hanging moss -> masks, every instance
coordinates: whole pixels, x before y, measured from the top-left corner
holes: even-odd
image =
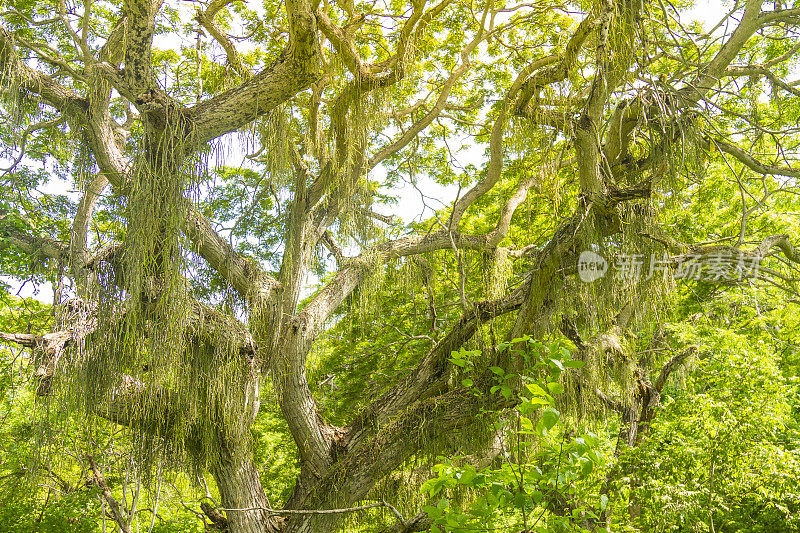
[[[386,278],[387,268],[383,254],[369,254],[363,258],[362,264],[367,272],[358,288],[358,314],[360,319],[362,331],[366,331],[366,323],[368,316],[372,314],[378,306],[381,293]]]
[[[62,380],[58,393],[62,405],[71,405],[89,416],[96,413],[128,425],[132,431],[134,458],[146,473],[157,458],[184,459],[198,469],[209,468],[216,456],[215,451],[222,445],[237,452],[247,446],[230,447],[230,443],[247,443],[249,439],[249,422],[255,414],[252,410],[252,383],[258,370],[251,356],[240,351],[247,338],[246,331],[232,319],[215,311],[194,304],[187,312],[179,339],[170,339],[153,333],[154,321],[147,321],[144,330],[136,330],[136,323],[126,316],[115,331],[102,331],[113,336],[113,342],[95,343],[71,355],[69,380]],[[172,341],[172,346],[164,347],[160,343]],[[177,354],[178,345],[184,350]]]
[[[23,101],[24,96],[20,90],[21,85],[21,81],[13,67],[12,61],[4,61],[5,68],[0,71],[0,93],[2,105],[5,111],[8,115],[8,121],[12,131],[18,132],[23,112]]]
[[[608,46],[613,54],[614,60],[618,65],[628,65],[633,62],[635,54],[634,45],[637,41],[631,37],[641,34],[641,25],[642,21],[640,12],[643,2],[638,0],[623,2],[613,2],[614,14],[608,31]],[[604,5],[599,8],[604,9]]]
[[[345,89],[332,110],[329,140],[332,144],[331,151],[334,155],[330,196],[336,203],[336,210],[339,214],[339,223],[342,234],[351,237],[361,236],[370,238],[375,229],[374,223],[361,210],[370,206],[374,195],[373,185],[367,180],[366,153],[370,139],[386,120],[390,94],[388,90],[378,85],[362,90],[355,84]]]
[[[184,222],[185,200],[207,167],[208,152],[184,159],[185,148],[180,140],[190,124],[178,123],[149,138],[131,173],[125,242],[121,251],[108,260],[119,267],[100,274],[99,305],[92,320],[99,325],[89,340],[77,342],[63,360],[72,370],[60,379],[47,401],[67,411],[82,413],[88,421],[98,414],[130,426],[135,460],[145,474],[157,458],[186,461],[198,468],[208,468],[221,445],[239,454],[248,449],[249,429],[255,392],[252,386],[258,370],[252,353],[246,353],[248,334],[236,320],[192,301],[184,273],[187,267],[181,234]]]
[[[268,173],[276,187],[283,187],[289,184],[293,176],[290,158],[290,140],[292,133],[290,126],[288,106],[284,104],[273,109],[266,117],[261,134],[261,141],[263,149],[268,156],[264,159]]]

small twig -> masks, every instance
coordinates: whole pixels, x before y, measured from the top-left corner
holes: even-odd
[[[58,117],[60,118],[40,122],[29,126],[21,133],[20,148],[20,153],[8,167],[0,168],[0,172],[2,172],[2,177],[13,171],[21,161],[25,155],[26,151],[26,146],[29,135],[34,132],[45,128],[64,124],[67,120],[63,117]]]
[[[381,502],[383,506],[389,508],[398,520],[402,527],[406,528],[406,521],[402,515],[395,507],[383,500]]]
[[[281,510],[258,506],[259,507],[239,508],[219,508],[218,510],[229,512],[258,511],[263,511],[272,515],[291,515],[318,514],[322,515],[327,514],[338,514],[358,511],[381,507],[387,507],[403,524],[407,523],[397,509],[390,504],[382,500],[382,501],[355,507],[334,509],[310,510],[297,510],[291,509]]]

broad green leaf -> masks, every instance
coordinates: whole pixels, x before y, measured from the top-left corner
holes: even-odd
[[[526,384],[526,388],[533,394],[536,396],[542,396],[546,397],[550,395],[539,385],[535,383],[529,383],[531,384]]]
[[[548,430],[552,429],[555,426],[559,419],[560,414],[557,410],[550,407],[543,411],[541,421],[545,428]]]

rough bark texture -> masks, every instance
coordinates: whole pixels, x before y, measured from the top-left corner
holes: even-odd
[[[225,515],[227,519],[226,527],[232,532],[255,533],[271,533],[283,530],[280,519],[265,512],[262,508],[271,508],[261,483],[258,472],[249,456],[238,456],[225,447],[216,460],[211,469],[218,488],[220,492],[221,504],[226,510]],[[240,511],[234,511],[229,509],[243,509]]]

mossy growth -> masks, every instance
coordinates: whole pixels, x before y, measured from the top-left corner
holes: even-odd
[[[485,267],[483,271],[485,295],[487,299],[494,299],[499,298],[505,294],[510,279],[513,273],[513,265],[508,253],[508,249],[501,247],[497,247],[489,253],[484,255]]]
[[[187,201],[199,176],[205,173],[207,153],[186,159],[187,148],[181,140],[192,127],[183,117],[175,117],[175,125],[149,135],[131,173],[128,194],[127,230],[123,248],[115,257],[115,275],[100,292],[96,331],[69,354],[71,371],[53,394],[63,405],[85,415],[88,421],[99,415],[130,428],[135,460],[146,473],[156,459],[171,459],[203,470],[216,460],[221,446],[234,455],[248,453],[250,441],[249,429],[258,401],[258,366],[249,334],[234,318],[194,301],[185,275],[187,251],[182,237]]]

